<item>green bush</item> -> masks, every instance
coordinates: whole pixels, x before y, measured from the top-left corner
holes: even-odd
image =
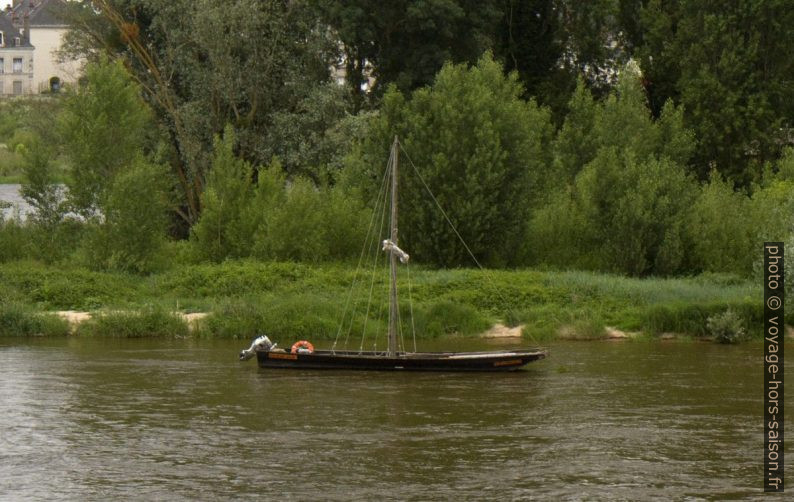
[[[3,218],[2,213],[4,207],[0,202],[0,263],[9,261],[22,259],[26,254],[26,248],[29,241],[29,231],[18,221],[14,219],[7,220]]]
[[[304,283],[307,277],[316,272],[307,265],[287,263],[244,261],[229,261],[216,265],[206,264],[176,267],[157,277],[156,289],[175,297],[219,297],[242,296],[270,292],[287,288],[296,283]]]
[[[669,275],[681,270],[685,263],[684,250],[688,245],[684,231],[685,218],[696,194],[696,185],[684,172],[683,168],[665,158],[640,161],[629,151],[622,155],[611,149],[605,149],[580,173],[576,181],[577,205],[588,225],[582,229],[581,243],[591,248],[587,251],[599,256],[600,269],[639,276],[651,273]]]
[[[180,316],[155,308],[146,308],[136,312],[110,312],[100,313],[81,323],[77,327],[76,334],[82,336],[100,336],[124,338],[143,338],[148,337],[183,338],[189,336],[189,329],[187,324]]]
[[[432,303],[415,305],[413,309],[414,320],[411,324],[410,310],[406,308],[402,309],[401,315],[403,322],[403,330],[404,336],[410,336],[411,328],[415,327],[417,336],[423,338],[434,338],[444,335],[455,334],[467,336],[477,335],[484,332],[490,328],[492,323],[473,307],[463,303],[447,301],[437,301]]]
[[[265,209],[265,222],[255,240],[255,256],[264,259],[289,260],[313,263],[325,261],[349,259],[358,256],[364,241],[369,214],[356,196],[339,187],[317,189],[309,180],[296,179],[290,186],[286,187],[284,197],[276,204]]]
[[[742,320],[737,314],[730,310],[723,311],[723,313],[710,316],[707,320],[707,327],[708,331],[714,338],[716,342],[725,344],[738,343],[746,338],[746,331]]]
[[[212,165],[202,197],[202,214],[197,224],[192,227],[191,237],[199,256],[205,259],[218,262],[224,259],[245,257],[250,255],[254,237],[261,222],[262,215],[256,213],[255,197],[263,198],[265,194],[258,194],[255,186],[253,169],[250,163],[234,156],[235,139],[232,127],[226,127],[223,138],[215,138],[215,151]],[[263,177],[278,172],[278,165],[266,174],[264,168],[261,173]],[[281,183],[277,182],[273,190],[281,190]],[[263,191],[266,184],[262,184]]]
[[[20,146],[24,161],[25,183],[22,184],[21,193],[24,198],[36,211],[32,216],[33,221],[45,226],[52,227],[62,220],[67,211],[64,203],[65,197],[63,189],[55,183],[54,158],[55,153],[54,145],[49,145],[39,138],[33,138],[29,143]]]
[[[204,320],[202,333],[216,337],[249,339],[259,334],[266,334],[274,341],[285,347],[300,339],[315,340],[331,340],[335,338],[339,330],[341,307],[336,301],[332,301],[319,296],[308,294],[298,294],[290,296],[269,296],[227,300]]]
[[[25,163],[22,155],[13,150],[11,150],[7,147],[4,148],[0,147],[0,177],[15,177],[13,178],[20,177]]]
[[[167,226],[166,171],[162,166],[148,163],[138,156],[128,169],[118,174],[109,186],[103,203],[104,221],[90,223],[84,244],[83,251],[89,264],[94,268],[136,272],[149,272],[161,266]]]
[[[0,269],[0,285],[7,294],[27,304],[36,304],[46,309],[91,309],[136,299],[139,295],[136,282],[132,277],[122,274],[112,274],[95,272],[73,267],[48,267],[36,262],[17,262],[3,265]]]
[[[712,334],[712,328],[709,323],[709,319],[714,319],[715,327],[722,323],[723,325],[738,319],[733,325],[740,323],[746,327],[757,326],[749,333],[755,336],[759,335],[763,330],[758,326],[763,326],[763,306],[760,302],[748,300],[739,302],[677,303],[670,303],[654,305],[647,309],[643,316],[643,326],[649,333],[656,334],[666,332],[688,333],[697,336],[707,336]],[[727,310],[732,314],[726,319],[719,319]]]
[[[32,309],[16,304],[0,304],[0,336],[64,336],[69,334],[69,326],[68,322],[53,314],[48,314],[36,313]]]
[[[200,220],[192,229],[191,241],[196,255],[201,259],[218,262],[231,258],[255,257],[265,260],[275,259],[314,262],[349,259],[357,254],[363,241],[369,214],[355,193],[341,185],[318,188],[312,181],[298,177],[287,183],[282,173],[280,164],[276,161],[266,168],[259,168],[255,183],[252,165],[235,157],[233,151],[233,135],[228,127],[223,141],[217,140],[215,158],[202,199],[203,211]]]
[[[753,259],[760,251],[754,244],[754,235],[757,230],[751,214],[751,201],[746,194],[734,191],[732,185],[724,180],[716,171],[712,171],[709,183],[703,185],[689,215],[687,224],[692,240],[692,258],[696,267],[702,270],[712,272],[724,272],[748,275],[752,270]]]

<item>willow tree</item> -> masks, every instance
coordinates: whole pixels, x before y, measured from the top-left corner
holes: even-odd
[[[237,140],[235,147],[241,157],[258,165],[266,165],[283,146],[284,140],[300,144],[321,139],[322,134],[309,138],[283,133],[279,124],[289,123],[284,114],[299,111],[326,89],[332,48],[325,31],[317,28],[313,15],[302,2],[242,0],[231,2],[208,0],[86,0],[69,3],[66,16],[71,26],[67,39],[67,53],[92,59],[103,53],[123,63],[142,89],[144,98],[153,110],[171,145],[171,167],[179,186],[177,210],[187,227],[197,221],[201,211],[201,194],[213,157],[213,139],[228,123],[233,127]],[[320,121],[332,122],[345,113],[342,105],[321,116]],[[287,164],[286,169],[298,168]]]

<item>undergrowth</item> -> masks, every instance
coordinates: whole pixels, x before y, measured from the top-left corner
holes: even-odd
[[[285,262],[228,261],[220,264],[179,265],[151,276],[94,271],[74,266],[58,266],[30,261],[13,261],[0,265],[0,303],[25,307],[23,311],[83,310],[106,312],[78,329],[80,335],[143,336],[188,336],[187,326],[169,312],[209,312],[193,336],[249,339],[262,331],[275,339],[290,340],[302,338],[347,340],[348,344],[385,339],[389,289],[385,269],[373,279],[369,271],[356,273],[353,266],[345,264],[308,265]],[[449,334],[476,335],[498,321],[513,326],[523,325],[525,335],[539,341],[566,335],[576,338],[601,338],[605,326],[652,335],[672,332],[696,337],[709,336],[708,319],[730,310],[753,338],[760,336],[762,310],[758,288],[748,281],[712,274],[693,278],[639,279],[588,272],[561,272],[532,270],[486,271],[467,269],[429,270],[413,265],[410,272],[400,269],[402,337],[432,338]],[[10,333],[37,331],[29,327],[3,328]],[[56,333],[59,329],[40,330]]]

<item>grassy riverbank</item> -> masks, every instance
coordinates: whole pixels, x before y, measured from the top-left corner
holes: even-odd
[[[385,273],[374,280],[368,272],[356,274],[353,266],[284,263],[228,262],[218,265],[184,265],[150,276],[93,272],[85,269],[48,266],[31,262],[13,262],[0,265],[0,335],[66,335],[70,326],[52,312],[66,310],[91,311],[92,319],[78,325],[74,334],[86,336],[182,336],[251,338],[256,332],[266,332],[277,340],[310,339],[332,339],[337,336],[384,336],[387,290]],[[524,326],[524,336],[538,341],[557,337],[602,338],[606,327],[653,336],[671,332],[700,337],[709,335],[707,320],[730,309],[751,336],[759,336],[763,311],[758,288],[749,282],[725,276],[706,276],[672,279],[634,279],[588,272],[443,270],[410,269],[410,278],[403,268],[401,298],[412,300],[412,307],[401,307],[405,330],[411,330],[411,309],[417,337],[432,338],[447,334],[478,335],[497,322]],[[209,314],[189,331],[186,321],[172,313],[205,312]],[[346,304],[348,313],[354,305],[356,314],[346,316],[340,327]],[[371,291],[369,315],[365,316]],[[350,293],[353,281],[359,286]]]

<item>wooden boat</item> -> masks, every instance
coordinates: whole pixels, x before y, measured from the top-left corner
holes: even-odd
[[[437,371],[510,371],[518,369],[531,362],[547,357],[548,353],[545,349],[529,349],[469,352],[410,352],[398,349],[399,320],[397,278],[397,262],[408,263],[410,256],[398,246],[397,220],[398,216],[397,193],[398,186],[399,142],[395,136],[386,173],[390,175],[391,187],[390,222],[390,237],[382,241],[382,250],[388,253],[390,277],[388,332],[388,349],[384,351],[315,350],[311,343],[303,340],[297,342],[288,350],[279,348],[264,335],[255,339],[249,348],[242,351],[239,356],[240,360],[246,360],[256,356],[260,368],[368,370]]]

